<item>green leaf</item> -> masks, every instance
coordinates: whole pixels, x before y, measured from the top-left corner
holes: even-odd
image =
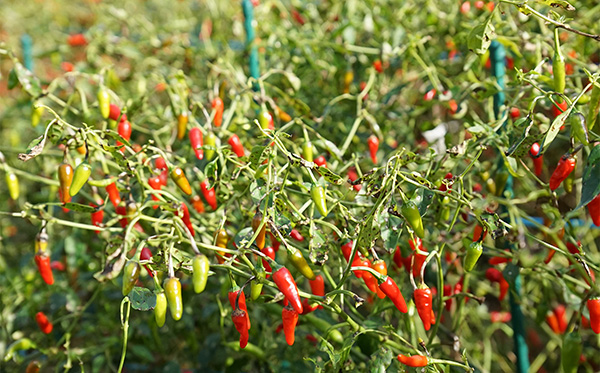
[[[576,209],[578,209],[586,205],[597,196],[600,194],[600,146],[597,145],[593,147],[587,160],[587,163],[584,170],[582,181],[582,186],[581,199]]]
[[[520,158],[524,156],[529,150],[531,146],[535,141],[535,138],[529,136],[531,130],[533,126],[533,121],[528,115],[527,117],[518,119],[514,124],[514,128],[520,128],[525,126],[521,135],[518,139],[515,140],[511,146],[504,154],[508,157],[513,156]]]
[[[156,295],[150,290],[146,288],[142,287],[135,286],[128,296],[130,299],[132,307],[137,310],[143,311],[147,311],[153,309],[156,305]]]
[[[561,128],[565,123],[566,120],[573,108],[572,106],[568,106],[566,110],[555,118],[545,135],[541,145],[541,153],[543,154],[548,147],[553,142]]]
[[[68,209],[72,211],[74,211],[86,213],[92,213],[96,211],[96,209],[95,208],[88,205],[78,204],[80,203],[67,202],[63,207]]]
[[[20,63],[17,62],[14,67],[13,71],[14,70],[18,79],[24,90],[32,96],[37,97],[41,95],[42,93],[41,85],[39,79],[36,77],[26,68]]]
[[[239,231],[238,231],[234,238],[234,240],[236,247],[241,248],[239,247],[244,247],[246,243],[247,242],[251,239],[254,233],[251,227],[247,227],[243,229]]]
[[[322,175],[324,179],[333,184],[340,185],[342,185],[344,181],[341,177],[330,170],[326,167],[322,166],[317,166],[317,171]]]
[[[468,37],[468,48],[474,52],[480,55],[484,54],[488,49],[492,41],[496,35],[494,27],[491,23],[492,16],[494,13],[492,12],[485,22],[473,28],[470,33]]]
[[[569,1],[563,0],[536,0],[536,2],[542,4],[553,7],[557,8],[561,8],[568,11],[573,11],[577,9],[568,2]]]
[[[19,81],[15,70],[13,67],[9,73],[7,85],[7,87],[10,91],[11,90],[16,87]]]
[[[266,148],[266,146],[259,145],[255,145],[252,149],[251,153],[249,157],[250,167],[255,171],[260,164],[260,163],[262,155]]]

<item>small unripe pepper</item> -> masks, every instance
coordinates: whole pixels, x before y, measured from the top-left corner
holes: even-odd
[[[217,136],[211,131],[209,131],[206,135],[204,139],[204,145],[210,147],[205,150],[205,155],[207,160],[209,161],[213,159],[215,155],[216,145]]]
[[[91,167],[88,163],[84,161],[77,166],[74,172],[72,182],[69,191],[71,197],[76,195],[80,190],[87,182],[92,172]]]
[[[70,165],[66,163],[62,163],[59,167],[58,173],[59,177],[60,188],[62,200],[63,203],[67,203],[71,200],[70,190],[71,184],[73,180],[73,169]]]
[[[192,195],[192,190],[189,182],[183,171],[180,167],[176,167],[170,173],[171,177],[178,187],[179,187],[181,191],[188,195]]]
[[[315,184],[311,188],[311,196],[316,208],[323,217],[326,217],[327,215],[326,197],[324,188],[321,185]]]
[[[288,269],[280,265],[279,268],[276,268],[272,276],[273,280],[279,289],[284,295],[288,300],[291,306],[300,314],[302,313],[303,309],[298,290],[297,286],[291,274]]]
[[[178,278],[174,277],[171,277],[166,279],[163,285],[168,303],[169,308],[172,318],[176,321],[180,320],[182,316],[183,312],[182,295],[181,288],[181,284]]]
[[[554,90],[559,93],[564,93],[566,83],[565,76],[566,75],[565,68],[565,60],[560,48],[559,28],[555,26],[554,33],[554,39],[555,43],[554,54],[552,64],[553,68]]]
[[[45,334],[50,334],[53,329],[53,324],[51,323],[43,312],[38,312],[35,317],[38,325],[41,331]]]
[[[575,168],[576,164],[576,158],[569,153],[562,156],[556,168],[552,174],[549,182],[549,186],[552,191],[556,190],[565,179],[572,173]]]
[[[265,130],[274,128],[273,119],[272,115],[267,111],[266,110],[262,110],[259,114],[258,120],[261,127],[261,128]]]
[[[313,162],[313,146],[311,142],[309,141],[305,141],[302,147],[302,155],[305,160],[309,162]]]
[[[470,244],[465,257],[464,262],[464,268],[466,272],[472,271],[476,264],[483,251],[482,241],[475,241]]]
[[[417,311],[423,323],[425,330],[429,330],[431,326],[432,302],[432,293],[430,288],[423,284],[423,285],[418,288],[414,292],[414,299]]]
[[[192,266],[193,272],[192,277],[192,281],[194,288],[195,293],[202,293],[206,286],[209,272],[210,268],[210,264],[208,259],[205,255],[199,254],[194,257],[192,262]]]
[[[580,113],[576,113],[571,115],[570,123],[571,127],[571,137],[577,140],[583,144],[583,145],[588,146],[589,142],[588,132],[585,121],[585,117]]]
[[[580,334],[574,331],[573,332],[566,334],[563,341],[561,352],[561,364],[564,373],[576,373],[579,365],[579,362],[582,351],[582,340]]]
[[[167,303],[167,298],[164,291],[160,291],[162,292],[156,293],[156,304],[154,310],[154,314],[156,323],[158,327],[162,327],[164,324],[166,319]]]
[[[424,229],[422,219],[418,207],[414,201],[410,200],[404,203],[401,208],[401,212],[410,226],[418,237],[424,238]]]
[[[125,266],[123,274],[123,278],[122,291],[123,296],[127,296],[131,291],[137,282],[139,277],[140,271],[140,266],[138,262],[133,261],[129,261]]]
[[[293,345],[295,341],[295,328],[298,321],[299,314],[296,310],[289,306],[285,306],[282,311],[283,331],[284,329],[285,338],[288,345]]]
[[[105,87],[101,85],[98,90],[97,95],[98,103],[101,114],[104,119],[108,119],[110,112],[110,97]]]
[[[262,293],[264,282],[266,278],[266,273],[265,268],[261,265],[260,261],[259,264],[256,268],[256,272],[255,279],[251,283],[251,299],[254,300],[258,299]]]

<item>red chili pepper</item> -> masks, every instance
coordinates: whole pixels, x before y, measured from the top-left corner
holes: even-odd
[[[143,247],[140,254],[140,260],[152,260],[152,255],[151,250],[147,247]],[[144,265],[144,267],[147,271],[151,278],[152,277],[153,277],[152,271],[148,268],[148,265]]]
[[[540,152],[541,148],[539,144],[540,143],[534,142],[536,143],[533,143],[530,149],[529,154],[533,160],[534,166],[534,172],[536,176],[540,177],[542,173],[543,169],[543,155],[540,155]]]
[[[40,274],[45,283],[52,285],[54,281],[52,270],[50,264],[50,257],[45,253],[36,253],[34,258]]]
[[[422,285],[422,287],[417,288],[414,292],[414,297],[415,305],[417,309],[419,315],[423,323],[425,330],[429,330],[431,326],[432,297],[432,293],[430,288],[426,285]]]
[[[275,270],[272,276],[274,281],[278,288],[285,296],[288,300],[293,308],[300,314],[303,312],[303,309],[298,290],[297,286],[291,274],[287,268],[282,266]]]
[[[505,279],[501,271],[495,268],[488,268],[485,275],[490,282],[495,282],[499,283],[500,287],[500,294],[498,300],[502,301],[506,295],[509,287],[509,283]]]
[[[92,213],[91,214],[91,221],[94,226],[101,227],[103,222],[104,212],[104,210],[98,210]],[[88,204],[92,207],[97,208],[98,206],[93,203]],[[99,232],[101,231],[97,230],[95,232],[96,234],[101,233]],[[100,202],[102,204],[103,202],[104,201]]]
[[[67,41],[68,45],[72,47],[79,47],[87,45],[87,40],[83,34],[79,33],[75,34],[72,34],[68,36]]]
[[[322,276],[321,275],[317,275],[314,280],[309,280],[309,282],[311,289],[312,294],[319,296],[323,296],[325,295],[324,284],[324,280]],[[318,307],[322,308],[321,306]]]
[[[377,60],[373,62],[373,66],[378,73],[382,73],[383,72],[383,68],[382,61],[378,59],[379,60]]]
[[[550,326],[551,330],[557,334],[560,334],[560,329],[559,325],[558,320],[553,312],[549,311],[548,312],[546,317],[546,321],[549,326]]]
[[[186,204],[182,202],[182,206],[183,214],[182,220],[186,226],[190,231],[190,232],[194,238],[195,237],[195,233],[191,220],[189,210]]]
[[[559,100],[556,100],[556,104],[552,104],[552,109],[553,117],[555,118],[567,110],[568,105],[566,101],[561,99],[557,99]],[[560,128],[562,130],[564,126]]]
[[[116,121],[118,120],[121,115],[121,111],[119,107],[116,105],[111,103],[109,107],[110,108],[109,115],[109,119]],[[126,121],[127,119],[127,117],[124,113],[120,121]]]
[[[125,206],[121,205],[120,205],[116,207],[115,212],[120,215],[125,216],[127,215],[127,211]],[[122,228],[126,228],[128,224],[128,219],[124,217],[120,219],[119,222]]]
[[[596,334],[600,334],[600,298],[596,298],[587,300],[587,306],[589,313],[590,319],[589,317],[589,322],[592,329]]]
[[[443,296],[446,297],[448,297],[452,295],[452,286],[449,284],[444,284],[443,292]],[[447,311],[450,311],[452,304],[452,299],[450,298],[445,301],[445,307]]]
[[[217,205],[216,194],[214,188],[208,189],[208,182],[205,178],[205,180],[201,182],[200,186],[204,197],[207,203],[210,205],[213,210],[217,210]]]
[[[598,195],[591,201],[587,204],[587,208],[591,218],[595,226],[600,226],[600,195]]]
[[[452,184],[450,184],[442,183],[439,188],[440,191],[446,191],[450,189]],[[453,174],[451,173],[447,173],[444,178],[446,180],[452,180],[453,176]]]
[[[290,237],[299,242],[303,242],[305,240],[304,238],[298,230],[294,229],[292,229],[292,230],[290,233]]]
[[[238,287],[234,287],[229,291],[228,296],[231,306],[235,311],[236,307],[236,300],[239,292],[240,294],[238,302],[238,308],[242,310],[246,315],[246,328],[248,331],[251,327],[251,325],[247,311],[245,295],[243,292],[240,293],[240,289]]]
[[[214,123],[215,127],[220,127],[222,123],[222,119],[224,108],[224,104],[221,98],[219,97],[215,97],[217,98],[214,98],[211,105],[214,110],[215,110]]]
[[[373,163],[376,164],[377,162],[377,153],[379,146],[379,140],[375,135],[371,135],[368,139],[367,142],[369,149],[371,158]]]
[[[428,362],[426,356],[419,355],[407,356],[406,356],[402,354],[398,354],[397,358],[399,362],[410,367],[422,367],[427,366]]]
[[[119,123],[118,128],[118,134],[126,140],[129,141],[131,136],[132,130],[130,122],[126,120],[124,120]],[[124,144],[119,141],[117,141],[116,146],[120,146]],[[120,151],[124,153],[124,148],[121,148]]]
[[[512,317],[511,313],[504,311],[500,312],[496,311],[491,311],[490,314],[490,318],[492,323],[502,322],[503,323],[508,323],[512,318]]]
[[[563,305],[559,305],[555,307],[553,311],[556,317],[560,334],[564,334],[566,331],[568,323],[566,316],[566,307]]]
[[[348,170],[348,174],[347,174],[350,181],[353,182],[357,180],[358,178],[358,174],[357,174],[355,169],[353,167]],[[352,184],[353,187],[357,192],[361,190],[362,186],[363,185],[357,184]]]
[[[484,230],[482,226],[478,224],[474,228],[472,241],[474,242],[479,241],[485,239],[485,238],[487,234],[487,230]],[[483,238],[482,236],[483,233]]]
[[[155,167],[160,170],[167,170],[168,168],[166,162],[163,157],[159,157],[155,159]]]
[[[44,334],[48,334],[52,332],[53,328],[53,324],[51,323],[43,312],[38,312],[35,317],[36,317],[36,321],[40,329]]]
[[[386,262],[380,259],[375,261],[372,264],[372,268],[377,272],[385,276],[387,276],[387,267]],[[381,299],[385,298],[385,292],[384,294],[378,286],[377,289],[377,296]]]
[[[205,212],[205,210],[204,204],[201,199],[198,195],[195,195],[191,200],[192,206],[197,213],[201,214]]]
[[[499,257],[493,257],[488,260],[488,263],[491,265],[497,265],[510,262],[513,260],[511,258],[507,257],[497,256]],[[506,252],[510,252],[507,248]]]
[[[158,178],[159,176],[160,181],[163,186],[166,186],[169,178],[169,174],[168,170],[164,170],[159,174]]]
[[[271,238],[271,244],[275,252],[279,251],[279,248],[281,244],[275,237],[271,232],[268,232]]]
[[[236,134],[234,134],[229,138],[228,142],[231,147],[233,152],[239,157],[242,157],[246,154],[239,138]]]
[[[274,260],[275,260],[276,253],[273,247],[269,246],[266,246],[260,251],[264,254],[270,258]],[[268,261],[262,258],[262,262],[264,267],[267,272],[271,272],[273,270],[272,269]],[[269,278],[270,274],[267,274],[265,278]]]
[[[282,310],[283,331],[284,331],[286,341],[289,346],[293,345],[295,340],[295,328],[298,321],[299,316],[297,311],[293,308],[289,306],[285,306]]]
[[[327,167],[326,160],[324,156],[321,155],[314,159],[314,163],[318,166],[325,167]]]
[[[562,156],[556,168],[550,177],[549,186],[552,191],[556,190],[565,179],[572,173],[575,168],[576,164],[576,158],[568,153]]]
[[[341,248],[343,255],[348,263],[349,261],[352,249],[352,241],[347,242],[349,243],[344,244]],[[351,267],[360,266],[362,266],[362,260],[358,251],[354,257]],[[358,278],[362,278],[364,271],[359,270],[355,270],[354,272],[353,270],[354,275]]]
[[[379,286],[383,293],[390,298],[398,310],[403,313],[406,313],[408,310],[403,296],[395,282],[390,276],[386,276],[383,282]]]
[[[189,132],[189,134],[188,134],[191,146],[195,153],[197,159],[202,160],[204,157],[204,152],[202,148],[203,144],[203,135],[199,127],[193,127]]]
[[[52,261],[50,264],[51,269],[56,270],[62,272],[64,272],[66,268],[64,264],[62,262],[58,261]]]
[[[434,88],[425,93],[424,97],[423,95],[423,100],[426,101],[432,101],[435,96],[437,92],[438,91]]]
[[[235,328],[239,332],[240,336],[240,340],[239,340],[241,348],[245,348],[248,342],[249,336],[247,325],[247,313],[239,308],[234,310],[232,314],[232,318]]]

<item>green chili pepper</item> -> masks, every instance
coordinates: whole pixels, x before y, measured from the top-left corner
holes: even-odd
[[[209,131],[204,138],[204,146],[208,146],[211,148],[206,148],[204,152],[205,156],[208,161],[212,160],[215,154],[216,144],[216,136],[213,132]]]
[[[15,353],[20,351],[27,350],[31,349],[36,347],[36,343],[31,340],[27,338],[23,338],[19,340],[14,342],[7,348],[6,353],[4,357],[4,361],[6,362],[12,359]]]
[[[313,162],[313,146],[311,142],[310,141],[306,141],[303,145],[302,149],[303,157],[306,161],[311,162]]]
[[[75,170],[73,175],[73,179],[69,191],[70,196],[75,196],[85,184],[88,180],[91,174],[91,166],[87,162],[83,162],[77,166]]]
[[[193,274],[192,283],[193,281],[194,290],[196,293],[200,293],[204,291],[207,282],[210,266],[208,258],[205,255],[199,254],[194,257],[192,262]]]
[[[181,319],[183,312],[182,295],[181,288],[181,284],[178,278],[174,277],[170,277],[165,280],[163,287],[165,291],[171,315],[174,320],[177,321]]]
[[[306,260],[303,256],[300,250],[290,246],[288,249],[288,258],[295,268],[304,276],[310,280],[314,280],[316,276],[313,271],[308,264]]]
[[[311,196],[314,203],[317,209],[322,216],[326,218],[327,214],[326,197],[324,188],[318,184],[314,184],[311,189]]]
[[[154,313],[156,324],[157,322],[158,327],[162,327],[165,323],[167,307],[167,299],[164,291],[160,291],[162,292],[156,293],[156,304],[154,309]]]
[[[589,110],[586,119],[588,130],[592,130],[596,122],[598,114],[600,110],[600,87],[594,85],[593,87],[589,104]]]
[[[11,199],[16,200],[17,200],[20,194],[19,181],[16,175],[17,174],[15,174],[11,172],[7,172],[6,175],[6,182],[9,192]]]
[[[445,222],[449,220],[450,218],[450,210],[449,206],[450,202],[450,198],[448,196],[444,196],[444,197],[441,202],[441,208],[440,212],[439,217],[441,220],[439,221]]]
[[[554,30],[554,35],[555,47],[553,61],[553,68],[554,88],[556,92],[560,93],[564,93],[566,83],[565,78],[566,75],[565,70],[565,60],[560,48],[559,32],[559,28],[557,26]]]
[[[106,120],[109,116],[110,112],[110,97],[105,87],[101,85],[98,90],[97,95],[98,103],[102,117]]]
[[[31,119],[31,123],[33,127],[36,127],[39,123],[44,112],[45,112],[45,108],[41,106],[36,106],[34,103],[32,110]]]
[[[417,236],[424,239],[424,229],[422,219],[417,205],[414,201],[410,200],[404,203],[401,208],[401,212],[404,217]]]
[[[577,332],[572,332],[565,335],[563,342],[561,353],[561,363],[564,373],[573,373],[577,372],[578,367],[580,358],[582,351],[582,340],[580,334]]]
[[[571,126],[571,137],[582,143],[583,145],[588,146],[589,142],[588,132],[585,121],[585,117],[580,113],[576,113],[571,116],[570,122]]]
[[[475,241],[470,244],[464,259],[464,270],[469,273],[475,266],[477,262],[483,251],[483,247],[481,241]]]
[[[251,283],[251,300],[255,300],[259,298],[262,292],[264,281],[266,278],[266,272],[263,266],[261,260],[256,268],[257,272],[255,278]]]
[[[122,292],[123,296],[127,296],[132,290],[138,280],[140,272],[140,266],[138,262],[133,261],[129,261],[125,266],[123,275],[123,279]]]

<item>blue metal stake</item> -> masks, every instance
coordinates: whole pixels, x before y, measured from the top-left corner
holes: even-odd
[[[250,0],[242,0],[242,6],[245,19],[244,25],[247,37],[246,38],[246,47],[250,46],[249,64],[250,76],[257,81],[260,76],[259,67],[258,56],[258,52],[257,47],[255,43],[255,33],[253,25],[254,19],[253,10],[253,6]],[[253,85],[253,90],[258,92],[259,86],[256,81]]]

